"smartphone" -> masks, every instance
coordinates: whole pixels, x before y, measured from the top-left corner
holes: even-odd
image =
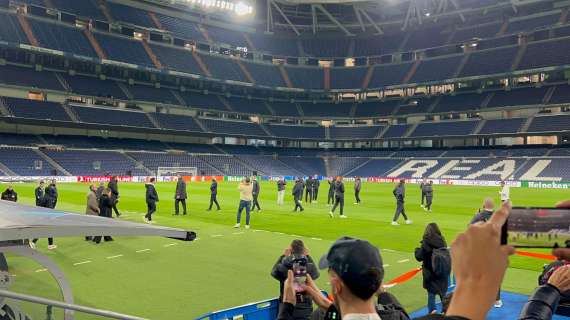
[[[294,260],[292,269],[294,276],[293,286],[295,291],[295,292],[299,293],[304,291],[303,286],[306,282],[307,278],[307,259],[305,258],[299,258]]]
[[[507,221],[503,226],[501,236],[501,244],[508,244],[518,248],[545,248],[570,247],[570,209],[535,207],[513,207]]]

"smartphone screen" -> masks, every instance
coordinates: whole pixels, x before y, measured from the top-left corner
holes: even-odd
[[[294,285],[294,289],[296,292],[300,292],[304,291],[303,286],[306,282],[307,269],[306,268],[306,262],[295,262],[293,265],[294,280],[293,285]]]
[[[506,223],[503,227],[501,241],[504,244],[508,244],[520,248],[543,248],[566,247],[570,244],[570,209],[548,208],[524,207],[513,207]]]

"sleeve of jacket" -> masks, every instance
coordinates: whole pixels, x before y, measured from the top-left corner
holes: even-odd
[[[320,273],[318,269],[311,256],[307,256],[308,263],[307,266],[307,273],[310,274],[310,275],[313,280],[317,280],[320,276]]]
[[[159,197],[157,192],[155,188],[153,188],[153,194],[155,201],[159,202]]]
[[[420,247],[415,249],[415,257],[418,262],[422,262],[424,260],[424,256],[425,254],[423,248]]]
[[[287,279],[288,269],[283,263],[283,258],[286,256],[280,256],[276,263],[274,265],[271,272],[271,276],[277,280],[282,281],[286,279]]]
[[[279,311],[278,315],[277,320],[293,320],[295,319],[293,314],[294,314],[295,307],[293,304],[289,303],[281,303],[279,307]]]
[[[538,287],[523,307],[518,318],[519,320],[544,319],[551,319],[553,314],[557,308],[560,298],[560,293],[558,289],[551,285],[548,284]]]

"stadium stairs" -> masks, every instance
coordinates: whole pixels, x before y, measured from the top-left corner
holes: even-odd
[[[73,176],[73,175],[58,163],[40,150],[35,148],[31,149],[43,159],[49,163],[52,167],[63,173],[67,176]]]

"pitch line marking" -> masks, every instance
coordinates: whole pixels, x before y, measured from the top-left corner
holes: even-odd
[[[140,253],[149,251],[152,249],[140,249],[142,250],[137,250],[136,253]]]
[[[390,264],[384,264],[383,266],[384,268],[389,267],[390,267]]]
[[[273,234],[284,235],[284,233],[280,232],[272,232],[275,233]]]
[[[244,232],[235,232],[231,234],[235,235],[240,235],[246,233]]]
[[[179,245],[176,243],[169,243],[171,244],[166,244],[162,246],[164,247],[169,247]]]
[[[323,239],[319,238],[313,237],[310,239],[320,241]]]
[[[397,252],[395,250],[389,249],[381,249],[387,252]]]
[[[408,259],[405,259],[397,261],[399,263],[403,263],[411,261]]]
[[[223,237],[223,235],[219,234],[215,234],[217,235],[211,235],[212,238]]]
[[[38,269],[34,271],[37,273],[42,272],[44,272],[49,271],[46,269]]]
[[[93,262],[89,260],[85,260],[87,261],[78,262],[73,264],[75,266],[86,264]]]
[[[302,236],[294,234],[290,234],[290,236],[294,237],[301,238]]]
[[[118,255],[106,257],[106,259],[113,259],[118,258],[124,256],[121,254]]]

